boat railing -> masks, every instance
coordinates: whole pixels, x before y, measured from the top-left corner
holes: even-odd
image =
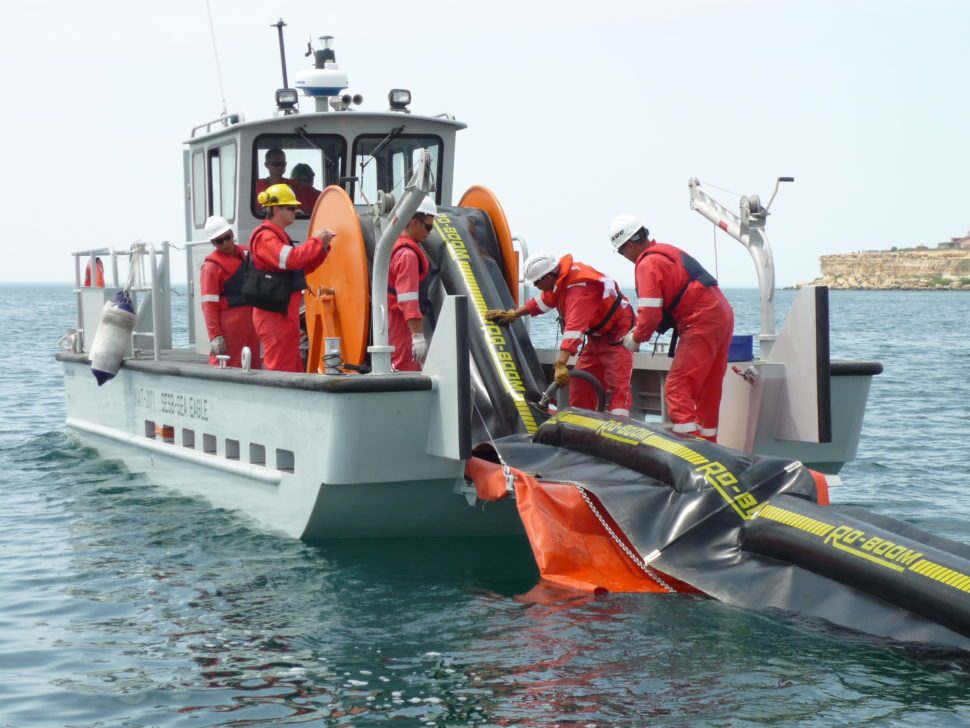
[[[212,128],[218,125],[225,128],[234,124],[241,123],[244,119],[243,115],[239,113],[223,114],[215,119],[198,125],[192,128],[190,136],[194,138],[197,132],[204,129],[205,133],[211,132]]]
[[[123,288],[129,292],[136,316],[135,328],[131,335],[130,355],[138,359],[144,349],[151,349],[154,359],[159,361],[162,350],[172,347],[170,264],[169,254],[170,242],[162,242],[158,250],[153,243],[140,241],[133,244],[127,249],[93,248],[72,253],[75,259],[75,290],[77,305],[77,323],[82,351],[90,351],[105,302],[110,300]],[[106,279],[104,286],[98,285],[98,263],[101,258],[110,258],[110,285]],[[123,284],[118,265],[123,261],[127,262],[127,274]],[[86,280],[82,271],[86,271],[88,275]]]
[[[520,258],[518,268],[519,273],[518,288],[518,305],[523,305],[530,296],[531,288],[525,279],[524,274],[524,265],[529,257],[529,250],[525,239],[514,235],[512,239],[513,245],[513,249],[517,249]],[[531,331],[531,316],[527,316],[520,319],[524,324],[527,331]]]

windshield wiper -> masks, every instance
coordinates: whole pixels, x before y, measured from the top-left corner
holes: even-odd
[[[304,125],[295,127],[294,131],[306,142],[320,151],[327,163],[332,166],[336,164],[330,159],[325,150],[310,137],[307,133]]]
[[[361,171],[370,160],[375,158],[379,152],[383,150],[387,145],[401,134],[405,128],[405,124],[400,126],[393,128],[389,134],[377,144],[373,150],[369,154],[369,159],[361,163]]]

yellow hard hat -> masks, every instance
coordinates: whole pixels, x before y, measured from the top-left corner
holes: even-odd
[[[267,189],[259,193],[257,200],[259,204],[265,207],[272,206],[299,206],[300,203],[289,186],[281,183],[269,186]]]

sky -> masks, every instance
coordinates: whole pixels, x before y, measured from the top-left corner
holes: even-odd
[[[252,120],[271,115],[281,78],[275,21],[284,19],[288,77],[311,64],[303,55],[308,40],[333,34],[338,62],[368,110],[384,110],[389,88],[411,88],[414,113],[450,113],[469,125],[458,137],[455,193],[477,183],[491,188],[502,202],[513,232],[533,251],[572,255],[629,285],[633,279],[631,264],[613,253],[606,236],[610,218],[625,211],[641,216],[654,238],[688,250],[729,288],[758,284],[748,252],[689,208],[688,179],[696,176],[726,206],[736,211],[739,194],[758,194],[766,204],[778,176],[793,176],[774,201],[767,226],[779,288],[815,279],[821,255],[935,243],[970,232],[970,3],[963,0],[725,0],[600,0],[596,2],[522,0],[322,3],[299,0],[168,0],[162,2],[34,0],[3,6],[0,128],[7,143],[3,195],[8,213],[0,281],[73,281],[72,251],[99,246],[126,248],[136,240],[183,242],[182,145],[193,126],[217,118],[225,107]]]

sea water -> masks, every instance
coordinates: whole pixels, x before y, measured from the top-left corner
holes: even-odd
[[[262,530],[243,517],[152,484],[149,476],[100,457],[66,430],[61,370],[53,357],[58,339],[74,322],[73,294],[68,287],[1,285],[0,301],[0,727],[347,726],[632,726],[970,726],[970,690],[964,658],[896,647],[889,642],[689,596],[623,595],[588,596],[541,585],[527,544],[518,541],[378,542],[311,545]],[[966,497],[970,386],[965,292],[834,292],[830,292],[832,357],[883,361],[885,372],[874,378],[857,460],[846,466],[832,499],[911,522],[938,534],[970,542],[970,498]],[[758,334],[758,291],[727,291],[738,316],[737,333]],[[552,316],[535,322],[534,337],[546,344],[554,338]],[[779,318],[786,312],[794,293],[779,291]]]

